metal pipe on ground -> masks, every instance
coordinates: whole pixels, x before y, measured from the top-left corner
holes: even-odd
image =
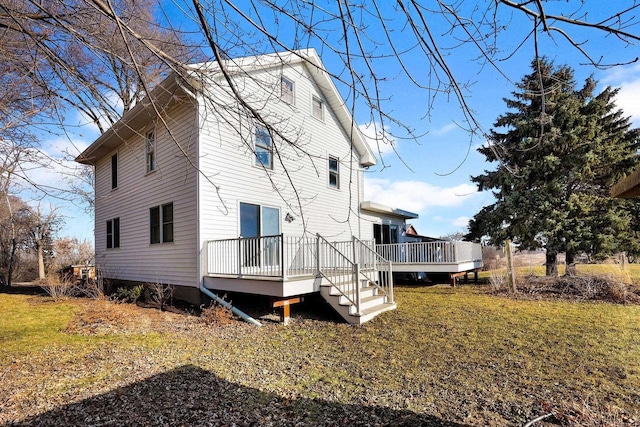
[[[261,323],[235,307],[234,307],[229,303],[218,296],[203,286],[200,286],[200,291],[224,307],[232,311],[232,313],[240,317],[247,322],[259,327],[262,327]]]

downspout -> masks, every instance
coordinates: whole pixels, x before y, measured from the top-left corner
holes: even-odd
[[[199,290],[204,294],[246,321],[259,327],[263,326],[259,322],[240,310],[234,307],[229,303],[216,295],[204,287],[204,266],[205,262],[203,258],[205,252],[204,245],[201,234],[201,206],[200,199],[201,193],[200,178],[200,174],[196,172],[197,200],[197,207],[196,211],[197,219],[197,238],[200,252],[200,256],[197,257],[197,271],[199,272],[200,276]],[[197,101],[197,97],[194,93],[193,95],[196,100],[196,128],[199,128],[200,105]],[[199,162],[200,154],[199,150],[200,146],[199,133],[198,134],[198,141],[196,141],[196,159],[198,162],[198,169],[200,165]],[[177,79],[178,85],[181,82]],[[188,89],[183,87],[186,92]]]
[[[216,295],[202,285],[200,287],[200,291],[224,307],[232,311],[232,313],[240,317],[247,322],[259,327],[262,326],[259,322],[245,313],[233,306],[229,303]]]

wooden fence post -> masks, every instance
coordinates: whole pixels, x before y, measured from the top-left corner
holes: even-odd
[[[511,242],[508,238],[505,242],[505,250],[507,261],[507,280],[510,291],[514,294],[516,293],[516,278],[511,246]]]

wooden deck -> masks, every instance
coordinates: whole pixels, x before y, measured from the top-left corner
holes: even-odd
[[[458,241],[437,241],[435,242],[421,242],[388,244],[376,245],[376,251],[383,257],[393,263],[393,272],[455,273],[478,270],[483,266],[481,245],[477,243]]]
[[[319,237],[301,237],[277,235],[254,238],[242,238],[208,241],[205,245],[203,266],[206,270],[202,275],[207,278],[215,278],[218,285],[229,290],[240,288],[247,290],[257,288],[258,293],[282,296],[308,292],[316,292],[320,285],[316,280],[320,271],[329,268],[335,272],[344,260],[340,257],[336,257],[336,253],[343,254],[347,259],[359,258],[357,262],[361,268],[378,268],[370,255],[365,256],[363,252],[354,253],[353,241],[324,243],[321,247]],[[387,244],[376,245],[371,241],[359,243],[374,250],[382,258],[392,263],[393,272],[457,273],[477,270],[482,267],[482,249],[480,244],[460,241],[442,241]],[[323,249],[328,244],[337,249],[330,254]],[[345,265],[342,268],[352,268]]]

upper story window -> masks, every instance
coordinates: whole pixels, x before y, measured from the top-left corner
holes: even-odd
[[[293,81],[283,76],[281,78],[281,99],[286,102],[290,104],[294,104],[294,85]]]
[[[108,220],[106,224],[106,245],[107,249],[116,248],[120,248],[120,235],[119,218],[113,218],[115,219]]]
[[[113,189],[117,188],[118,184],[118,155],[116,152],[111,158],[111,188]]]
[[[320,120],[324,120],[324,103],[319,97],[313,96],[312,99],[312,116]]]
[[[156,149],[155,128],[146,133],[145,140],[145,146],[146,168],[146,173],[156,170]]]
[[[268,169],[273,169],[273,153],[271,137],[267,129],[263,127],[257,127],[255,133],[255,165],[264,167]]]
[[[329,178],[329,186],[333,188],[340,189],[339,168],[339,161],[337,157],[329,156],[328,160]]]
[[[173,223],[173,203],[169,203],[164,205],[150,208],[150,243],[153,244],[174,242]]]

